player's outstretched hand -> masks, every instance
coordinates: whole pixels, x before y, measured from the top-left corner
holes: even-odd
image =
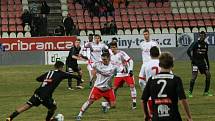
[[[130,77],[134,76],[133,75],[133,71],[131,69],[129,72]]]

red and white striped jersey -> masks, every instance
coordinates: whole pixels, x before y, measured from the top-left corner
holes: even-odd
[[[97,77],[95,82],[94,85],[96,87],[102,90],[106,90],[111,88],[111,82],[112,78],[118,70],[117,66],[116,66],[111,63],[108,64],[110,65],[104,65],[101,61],[99,62],[95,62],[97,63],[93,64],[93,67],[96,71],[96,77]]]
[[[130,70],[133,70],[133,60],[129,57],[131,56],[126,55],[128,54],[123,51],[119,50],[118,51],[116,54],[111,53],[111,63],[115,65],[122,70],[121,72],[117,73],[116,77],[120,77],[127,76],[130,74],[128,74]]]

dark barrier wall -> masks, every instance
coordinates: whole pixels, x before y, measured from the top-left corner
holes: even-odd
[[[15,51],[13,52],[0,52],[0,65],[41,65],[45,64],[45,55],[44,51]]]
[[[13,52],[0,52],[0,65],[41,65],[45,64],[45,52],[43,51],[15,51]],[[174,56],[176,61],[177,60],[189,60],[189,59],[186,53],[188,47],[179,47],[175,48],[175,47],[173,48],[161,48],[162,53],[163,52],[166,51],[171,52]],[[139,62],[143,61],[142,60],[141,51],[140,49],[123,49],[124,51],[128,53],[128,55],[132,57],[134,61]],[[215,61],[215,56],[214,51],[215,53],[215,47],[211,46],[210,48],[209,46],[209,59]]]

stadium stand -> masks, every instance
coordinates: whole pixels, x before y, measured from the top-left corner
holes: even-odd
[[[19,18],[21,18],[22,10],[22,4],[20,0],[1,0],[1,22],[2,28],[1,26],[2,37],[16,37],[16,33],[18,32],[22,32],[23,30],[22,26],[20,26],[22,23],[21,19]]]

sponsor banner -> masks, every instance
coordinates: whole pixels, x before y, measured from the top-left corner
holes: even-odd
[[[70,37],[41,37],[23,38],[0,38],[0,44],[1,42],[5,49],[5,51],[25,51],[42,50],[66,50],[70,49],[73,44],[73,43],[76,39],[75,35]]]
[[[66,61],[67,56],[69,55],[69,51],[45,51],[45,64],[48,65],[52,65],[57,61],[61,61],[65,63]],[[86,64],[86,62],[84,61],[78,61],[79,64]]]
[[[213,45],[214,47],[215,43],[215,33],[213,32],[208,32],[210,33],[206,33],[206,40],[209,45]],[[194,33],[194,40],[197,41],[199,37],[199,33]]]
[[[178,47],[185,46],[189,46],[194,40],[194,34],[192,33],[183,33],[181,34],[177,34],[177,45]]]
[[[101,36],[103,42],[107,44],[108,43],[110,43],[112,38],[115,37],[118,39],[118,46],[120,49],[131,48],[139,48],[139,45],[142,40],[143,42],[143,35],[111,35],[109,36]],[[157,41],[161,48],[162,47],[176,47],[176,35],[174,34],[151,34],[150,36],[151,40],[156,41]],[[82,40],[82,44],[87,41],[88,41],[88,37],[86,36],[79,36],[76,38],[80,38]]]

